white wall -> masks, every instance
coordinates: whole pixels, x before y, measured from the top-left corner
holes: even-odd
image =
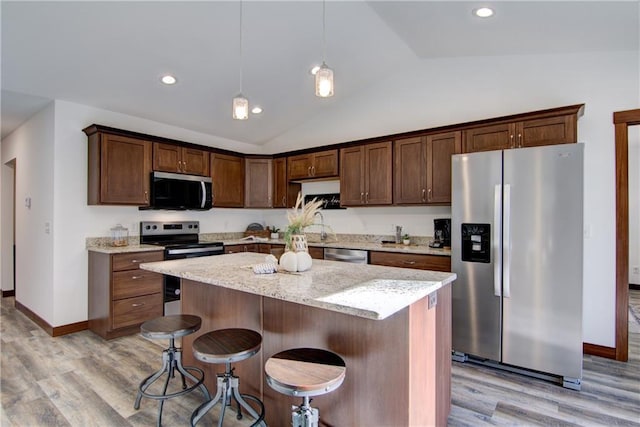
[[[640,285],[640,126],[629,127],[629,151],[628,155],[629,159],[629,255],[629,282],[633,284]]]
[[[54,124],[55,105],[51,103],[29,120],[29,126],[22,126],[2,141],[2,164],[4,169],[6,163],[15,159],[16,163],[16,240],[16,300],[46,320],[53,318],[54,302],[53,271],[54,267],[52,234],[45,234],[45,223],[53,222]],[[3,220],[3,253],[6,247],[11,245],[11,232],[5,228],[6,224]],[[12,189],[7,194],[3,185],[3,219],[11,207],[10,203],[5,204],[5,198],[11,197]],[[12,285],[4,282],[10,278],[3,275],[2,289],[12,289]],[[27,198],[31,198],[31,207],[24,206]],[[3,255],[3,265],[6,259],[12,257]]]
[[[335,108],[274,139],[265,147],[271,152],[285,151],[300,148],[300,141],[305,141],[305,146],[316,146],[406,131],[580,103],[586,103],[584,116],[579,120],[579,140],[585,143],[585,191],[584,222],[591,235],[584,241],[584,342],[615,347],[615,184],[613,112],[639,107],[639,56],[637,51],[568,54],[434,59],[421,61],[417,67],[402,70],[356,97],[352,98],[341,108]],[[369,215],[356,212],[355,227]],[[408,222],[412,228],[415,222]]]

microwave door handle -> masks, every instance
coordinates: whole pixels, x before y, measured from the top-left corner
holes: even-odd
[[[205,208],[206,198],[206,189],[204,181],[200,181],[201,187],[201,209],[203,209]]]

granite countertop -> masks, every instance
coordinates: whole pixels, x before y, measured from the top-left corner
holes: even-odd
[[[309,233],[308,245],[312,247],[342,248],[372,251],[381,251],[411,254],[422,254],[444,256],[451,256],[451,248],[430,248],[428,244],[429,238],[421,238],[409,245],[380,243],[380,238],[373,238],[367,235],[342,235],[338,238],[331,238],[326,241],[319,241],[319,236]],[[110,245],[110,238],[88,238],[86,244],[87,250],[110,254],[163,250],[164,246],[154,245],[140,245],[138,236],[129,237],[129,245],[116,247]],[[207,242],[221,241],[226,245],[262,243],[267,244],[285,244],[284,239],[269,239],[256,241],[244,240],[237,238],[229,238],[223,235],[215,234],[200,234],[200,242]]]
[[[384,244],[379,242],[353,241],[346,240],[342,241],[331,240],[323,242],[317,241],[308,241],[308,246],[312,247],[335,248],[355,249],[360,250],[395,252],[413,254],[423,254],[443,256],[451,256],[451,248],[431,248],[426,244],[413,244],[408,245],[400,244]],[[224,245],[249,244],[257,243],[274,244],[285,244],[284,239],[271,239],[256,241],[250,241],[238,239],[224,241]]]
[[[264,262],[266,255],[248,252],[215,256],[146,263],[139,265],[142,269],[263,296],[376,320],[381,320],[388,317],[455,280],[457,275],[450,273],[319,260],[313,260],[313,267],[306,272],[296,273],[279,272],[274,274],[254,274],[251,266]]]

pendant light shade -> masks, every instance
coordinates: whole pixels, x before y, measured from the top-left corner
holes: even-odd
[[[233,119],[240,120],[244,120],[248,119],[249,113],[249,103],[248,99],[243,96],[242,94],[238,94],[237,96],[233,98],[233,107],[232,115]]]
[[[334,92],[333,70],[331,69],[323,62],[322,64],[316,73],[315,78],[315,95],[319,97],[328,97],[333,96]]]
[[[333,70],[327,66],[325,62],[326,54],[326,30],[325,19],[326,21],[325,1],[323,0],[323,16],[322,20],[323,30],[322,29],[323,37],[322,43],[323,47],[323,60],[322,64],[315,75],[315,95],[324,98],[334,96],[334,81]]]
[[[240,1],[239,37],[240,59],[240,93],[233,98],[232,107],[232,117],[236,120],[247,120],[249,116],[249,101],[242,93],[242,84],[243,76],[242,69],[243,51],[242,34],[243,14],[242,1]]]

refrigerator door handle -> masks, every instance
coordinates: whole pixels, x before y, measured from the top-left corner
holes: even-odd
[[[502,261],[504,265],[503,270],[503,295],[506,299],[510,297],[510,254],[511,250],[510,243],[510,187],[509,183],[504,185],[503,222],[503,230],[502,237],[503,235],[502,248]]]
[[[501,198],[502,185],[495,185],[494,192],[494,217],[492,242],[492,249],[494,260],[493,264],[494,266],[494,295],[498,297],[502,296],[501,287],[502,257],[500,253],[500,229],[499,225],[501,222],[500,218],[501,216]]]

